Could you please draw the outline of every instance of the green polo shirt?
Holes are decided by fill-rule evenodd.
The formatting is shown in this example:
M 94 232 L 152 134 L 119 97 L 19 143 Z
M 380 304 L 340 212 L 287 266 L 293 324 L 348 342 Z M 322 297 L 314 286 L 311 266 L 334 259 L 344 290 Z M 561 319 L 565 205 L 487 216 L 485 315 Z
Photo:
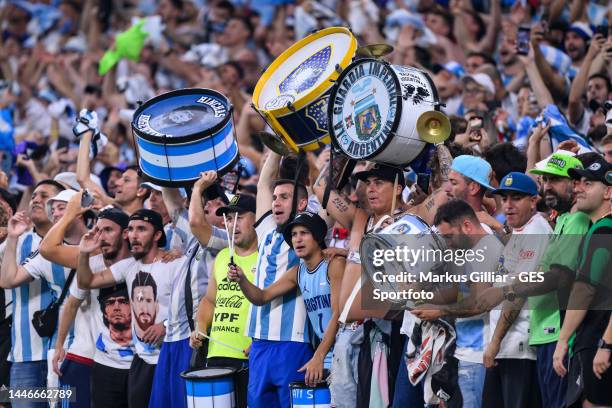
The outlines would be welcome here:
M 540 262 L 540 271 L 548 272 L 552 264 L 562 265 L 574 271 L 578 268 L 579 259 L 580 237 L 585 235 L 588 231 L 590 226 L 590 218 L 584 213 L 579 211 L 572 213 L 565 213 L 559 216 L 554 231 L 554 236 L 551 237 L 550 242 Z M 560 329 L 560 313 L 558 309 L 557 292 L 552 292 L 539 296 L 529 297 L 530 319 L 530 328 L 529 345 L 542 345 L 557 341 Z

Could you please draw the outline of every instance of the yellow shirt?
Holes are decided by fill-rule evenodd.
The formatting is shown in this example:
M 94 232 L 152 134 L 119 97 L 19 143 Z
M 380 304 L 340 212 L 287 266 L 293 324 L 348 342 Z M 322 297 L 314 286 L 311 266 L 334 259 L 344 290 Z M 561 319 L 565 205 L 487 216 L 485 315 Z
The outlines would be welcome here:
M 229 259 L 229 249 L 225 248 L 217 254 L 214 264 L 214 275 L 217 287 L 213 319 L 210 331 L 210 337 L 243 350 L 248 348 L 252 338 L 244 336 L 250 304 L 243 294 L 237 282 L 228 281 L 227 274 Z M 258 252 L 256 251 L 245 257 L 234 255 L 234 263 L 240 267 L 249 281 L 253 282 Z M 242 359 L 248 359 L 244 354 L 224 346 L 214 341 L 209 341 L 208 357 L 220 357 Z

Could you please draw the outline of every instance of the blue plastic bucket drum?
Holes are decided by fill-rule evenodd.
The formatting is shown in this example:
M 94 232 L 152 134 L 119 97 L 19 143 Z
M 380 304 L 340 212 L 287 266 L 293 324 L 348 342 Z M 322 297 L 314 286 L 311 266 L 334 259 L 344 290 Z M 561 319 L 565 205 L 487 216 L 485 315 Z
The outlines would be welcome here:
M 231 169 L 239 158 L 238 146 L 235 138 L 232 117 L 233 109 L 228 99 L 220 93 L 209 89 L 182 89 L 169 92 L 153 98 L 141 105 L 134 114 L 132 127 L 138 154 L 138 164 L 144 176 L 156 184 L 170 187 L 190 185 L 199 178 L 201 172 L 215 170 L 221 175 Z
M 182 372 L 181 377 L 185 380 L 186 386 L 187 408 L 235 408 L 234 381 L 235 370 L 232 368 L 205 368 L 203 369 L 193 369 Z
M 291 408 L 331 408 L 331 394 L 326 382 L 322 382 L 315 387 L 309 387 L 303 382 L 294 382 L 290 384 Z

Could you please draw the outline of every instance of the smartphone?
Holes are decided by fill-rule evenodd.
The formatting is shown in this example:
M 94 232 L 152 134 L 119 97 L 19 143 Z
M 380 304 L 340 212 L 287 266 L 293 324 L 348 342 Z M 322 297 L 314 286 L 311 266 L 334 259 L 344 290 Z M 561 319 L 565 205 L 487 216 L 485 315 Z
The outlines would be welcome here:
M 424 173 L 418 173 L 417 182 L 417 184 L 420 188 L 425 194 L 428 194 L 430 181 L 430 174 Z
M 470 130 L 473 131 L 479 130 L 482 129 L 483 123 L 483 118 L 479 116 L 473 116 L 469 121 Z
M 599 34 L 606 38 L 608 37 L 609 30 L 607 25 L 598 25 L 595 30 L 595 34 Z
M 496 100 L 493 100 L 489 101 L 485 101 L 485 105 L 486 105 L 489 111 L 493 112 L 497 109 L 501 107 L 501 101 Z
M 529 50 L 530 32 L 530 27 L 519 27 L 517 35 L 517 53 L 520 55 L 528 55 Z
M 84 208 L 88 207 L 92 205 L 94 200 L 93 196 L 87 191 L 89 190 L 85 190 L 83 193 L 81 201 L 81 207 Z

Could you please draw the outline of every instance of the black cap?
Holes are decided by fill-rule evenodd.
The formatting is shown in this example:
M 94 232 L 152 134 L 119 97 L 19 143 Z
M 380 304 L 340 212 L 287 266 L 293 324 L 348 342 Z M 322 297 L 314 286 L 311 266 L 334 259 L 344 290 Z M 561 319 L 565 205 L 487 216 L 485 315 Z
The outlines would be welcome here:
M 354 175 L 358 180 L 366 181 L 368 177 L 374 176 L 387 181 L 394 182 L 397 175 L 398 184 L 405 187 L 405 178 L 403 172 L 400 168 L 390 166 L 376 163 L 371 169 L 355 173 Z
M 217 182 L 215 182 L 204 191 L 203 194 L 207 201 L 211 201 L 216 199 L 221 198 L 224 203 L 229 204 L 229 201 L 225 192 L 222 186 Z
M 327 231 L 327 225 L 323 219 L 318 214 L 306 211 L 297 214 L 294 219 L 285 225 L 282 232 L 285 240 L 291 248 L 292 246 L 291 235 L 293 227 L 300 225 L 306 227 L 311 233 L 322 249 L 326 249 L 325 238 Z
M 129 218 L 129 220 L 139 220 L 147 222 L 153 225 L 154 229 L 162 233 L 160 240 L 158 242 L 158 247 L 166 247 L 166 234 L 165 236 L 163 221 L 161 215 L 155 211 L 148 209 L 143 209 L 138 210 L 132 214 Z
M 607 163 L 603 158 L 598 158 L 587 167 L 583 169 L 573 168 L 568 170 L 568 175 L 573 179 L 579 180 L 583 177 L 588 180 L 601 182 L 608 186 L 612 186 L 612 164 Z
M 98 219 L 107 219 L 117 224 L 123 229 L 127 228 L 129 223 L 130 217 L 123 211 L 117 208 L 112 207 L 108 208 L 102 209 L 98 215 Z
M 237 212 L 238 213 L 251 212 L 256 213 L 256 199 L 252 196 L 244 194 L 236 194 L 230 201 L 228 206 L 223 207 L 219 207 L 216 211 L 216 215 L 219 216 L 225 214 Z

